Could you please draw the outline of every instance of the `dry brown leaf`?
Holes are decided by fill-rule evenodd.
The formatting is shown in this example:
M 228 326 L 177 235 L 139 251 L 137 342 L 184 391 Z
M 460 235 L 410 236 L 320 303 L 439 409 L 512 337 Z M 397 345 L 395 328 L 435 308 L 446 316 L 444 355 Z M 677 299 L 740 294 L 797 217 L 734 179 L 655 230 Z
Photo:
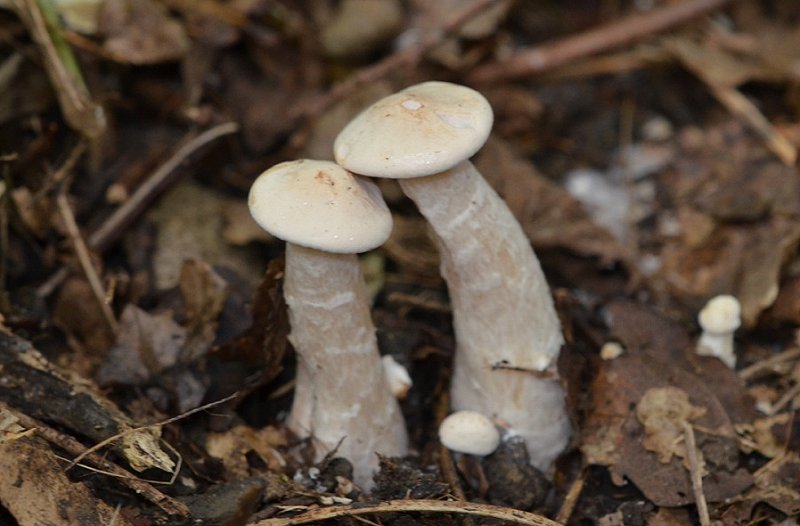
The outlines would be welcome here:
M 224 221 L 224 228 L 222 235 L 225 241 L 230 244 L 236 246 L 244 246 L 254 242 L 267 243 L 274 241 L 275 239 L 255 222 L 250 213 L 247 203 L 243 200 L 230 200 L 222 207 L 222 214 Z
M 681 134 L 682 147 L 672 167 L 660 176 L 661 185 L 677 212 L 681 229 L 680 236 L 662 238 L 659 256 L 661 265 L 656 277 L 667 284 L 670 295 L 682 305 L 698 310 L 712 296 L 724 293 L 736 295 L 742 305 L 742 316 L 745 327 L 753 326 L 763 311 L 774 302 L 778 294 L 782 271 L 800 243 L 800 180 L 796 169 L 772 159 L 761 143 L 745 130 L 741 124 L 729 120 L 701 132 L 685 130 Z
M 476 165 L 495 190 L 503 197 L 514 215 L 535 247 L 550 248 L 562 248 L 583 256 L 595 256 L 605 262 L 626 261 L 625 250 L 610 233 L 592 222 L 580 204 L 563 189 L 542 176 L 530 162 L 515 152 L 511 145 L 497 138 L 491 138 L 478 155 Z
M 115 336 L 111 331 L 103 315 L 97 300 L 88 283 L 83 277 L 74 277 L 66 280 L 59 290 L 53 313 L 54 323 L 66 333 L 68 342 L 72 348 L 78 351 L 81 359 L 74 359 L 74 368 L 82 374 L 90 377 L 100 357 L 104 356 L 113 345 Z
M 648 389 L 642 396 L 636 407 L 636 417 L 644 427 L 645 436 L 642 445 L 648 450 L 657 454 L 660 463 L 669 463 L 674 455 L 682 458 L 686 458 L 686 449 L 683 440 L 683 425 L 705 414 L 705 408 L 692 405 L 686 392 L 676 387 L 668 386 Z
M 352 59 L 367 56 L 388 43 L 401 30 L 405 17 L 402 3 L 398 0 L 344 0 L 339 5 L 333 17 L 320 29 L 320 43 L 326 55 L 341 59 Z
M 208 351 L 215 340 L 219 317 L 228 296 L 228 284 L 208 263 L 198 260 L 188 260 L 182 265 L 179 286 L 184 304 L 186 320 L 184 324 L 187 334 L 185 343 L 180 353 L 181 361 L 187 362 L 198 358 Z
M 181 23 L 171 18 L 165 6 L 153 0 L 107 0 L 102 6 L 100 22 L 100 32 L 107 36 L 103 46 L 106 51 L 119 60 L 138 65 L 151 64 L 177 60 L 183 57 L 189 49 L 190 42 Z
M 112 383 L 135 384 L 145 381 L 155 374 L 176 363 L 186 339 L 186 331 L 174 321 L 172 313 L 168 312 L 152 315 L 133 305 L 127 305 L 119 321 L 119 328 L 116 342 L 103 365 L 99 369 L 96 376 L 99 384 L 103 385 Z
M 206 438 L 206 449 L 208 454 L 221 460 L 225 466 L 231 479 L 243 479 L 251 475 L 250 465 L 247 457 L 250 452 L 254 452 L 268 467 L 271 471 L 280 472 L 284 469 L 286 462 L 276 448 L 287 445 L 286 437 L 277 429 L 269 426 L 258 430 L 245 425 L 238 425 L 224 432 L 210 432 Z
M 191 259 L 202 260 L 216 267 L 227 267 L 249 283 L 257 284 L 260 278 L 261 257 L 246 247 L 231 247 L 223 238 L 223 210 L 229 201 L 226 196 L 196 182 L 186 181 L 176 185 L 162 197 L 157 206 L 148 211 L 147 217 L 158 225 L 156 247 L 152 263 L 158 289 L 166 289 L 178 285 L 181 270 L 184 260 Z
M 659 316 L 643 305 L 617 301 L 608 306 L 612 338 L 625 346 L 627 352 L 616 359 L 599 363 L 599 370 L 591 389 L 595 406 L 584 426 L 581 448 L 589 462 L 608 464 L 616 481 L 621 482 L 623 476 L 628 478 L 656 505 L 675 506 L 693 502 L 693 495 L 688 472 L 675 457 L 666 464 L 660 462 L 656 455 L 644 447 L 646 432 L 633 410 L 648 391 L 654 388 L 677 388 L 687 394 L 692 406 L 702 406 L 706 411 L 692 422 L 698 428 L 709 430 L 708 436 L 698 435 L 698 444 L 709 464 L 710 475 L 704 482 L 705 495 L 712 502 L 736 495 L 751 484 L 751 478 L 746 471 L 736 469 L 738 454 L 733 423 L 752 420 L 752 401 L 748 399 L 743 385 L 735 374 L 717 360 L 695 356 L 691 340 L 680 326 Z
M 121 526 L 131 526 L 131 522 L 116 513 L 107 503 L 100 501 L 82 482 L 73 482 L 63 470 L 62 463 L 44 441 L 34 436 L 22 436 L 15 440 L 0 441 L 0 502 L 11 514 L 21 526 L 31 526 L 45 524 L 56 524 L 66 526 L 104 526 L 112 523 Z

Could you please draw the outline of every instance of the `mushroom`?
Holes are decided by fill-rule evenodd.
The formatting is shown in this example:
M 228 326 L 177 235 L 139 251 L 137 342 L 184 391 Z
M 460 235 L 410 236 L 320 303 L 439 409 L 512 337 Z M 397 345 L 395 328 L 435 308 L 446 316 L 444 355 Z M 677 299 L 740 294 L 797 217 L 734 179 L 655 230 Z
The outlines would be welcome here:
M 697 354 L 702 355 L 708 355 L 717 357 L 730 368 L 735 368 L 736 362 L 736 356 L 734 352 L 734 333 L 741 323 L 741 309 L 739 301 L 732 295 L 719 295 L 710 299 L 698 315 L 698 321 L 703 331 L 697 343 Z
M 385 377 L 391 391 L 395 397 L 400 400 L 405 399 L 413 383 L 408 371 L 405 366 L 396 361 L 392 355 L 387 354 L 382 357 L 382 364 Z
M 295 394 L 287 425 L 296 435 L 313 437 L 317 460 L 334 450 L 353 464 L 355 483 L 365 487 L 371 486 L 371 476 L 379 466 L 376 452 L 393 457 L 407 453 L 407 436 L 399 407 L 385 380 L 363 280 L 356 254 L 380 246 L 390 234 L 392 224 L 391 215 L 375 184 L 357 177 L 331 162 L 299 160 L 279 164 L 262 173 L 253 184 L 249 196 L 249 207 L 254 220 L 269 233 L 287 242 L 284 287 L 291 327 L 290 339 L 298 356 Z
M 424 82 L 379 100 L 352 120 L 338 136 L 333 147 L 337 163 L 356 174 L 396 179 L 430 224 L 441 256 L 441 270 L 450 291 L 457 348 L 451 390 L 452 405 L 455 410 L 472 410 L 508 422 L 514 431 L 525 438 L 533 465 L 545 470 L 568 443 L 570 428 L 562 387 L 554 367 L 563 339 L 549 289 L 537 259 L 524 232 L 503 201 L 468 160 L 485 143 L 493 123 L 492 109 L 484 97 L 470 88 L 443 82 Z
M 500 435 L 494 423 L 487 416 L 475 411 L 464 410 L 454 412 L 441 421 L 438 433 L 441 443 L 450 450 L 457 452 L 480 456 L 489 455 L 496 450 L 500 442 Z

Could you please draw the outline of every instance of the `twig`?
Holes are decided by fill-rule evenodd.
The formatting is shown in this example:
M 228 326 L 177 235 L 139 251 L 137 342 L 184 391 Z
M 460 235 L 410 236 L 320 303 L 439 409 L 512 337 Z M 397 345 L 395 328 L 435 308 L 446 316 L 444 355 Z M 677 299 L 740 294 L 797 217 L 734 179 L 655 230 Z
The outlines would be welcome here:
M 683 424 L 685 445 L 687 453 L 687 458 L 689 462 L 691 482 L 701 526 L 710 526 L 711 523 L 709 515 L 707 503 L 703 490 L 702 475 L 699 456 L 696 444 L 694 432 L 690 423 L 684 421 Z
M 774 367 L 784 362 L 790 361 L 800 357 L 800 347 L 795 347 L 782 352 L 764 360 L 755 363 L 739 371 L 738 374 L 741 379 L 747 381 L 764 372 L 771 372 Z
M 440 513 L 454 513 L 494 518 L 512 523 L 530 526 L 559 526 L 559 523 L 539 515 L 514 509 L 476 503 L 429 500 L 394 500 L 367 506 L 363 503 L 314 509 L 294 517 L 265 519 L 251 524 L 248 526 L 296 526 L 340 517 L 370 514 L 409 512 Z
M 756 105 L 735 88 L 711 83 L 702 72 L 696 72 L 705 83 L 717 100 L 732 113 L 743 121 L 763 139 L 767 147 L 771 151 L 785 164 L 789 166 L 794 166 L 797 156 L 797 148 L 774 128 L 770 122 L 756 106 Z
M 568 523 L 584 487 L 586 479 L 589 471 L 584 467 L 577 478 L 572 483 L 565 497 L 556 519 L 558 523 L 566 524 Z
M 518 52 L 506 61 L 487 64 L 476 68 L 468 77 L 469 83 L 487 83 L 539 74 L 582 58 L 619 48 L 642 40 L 652 35 L 662 32 L 724 6 L 733 0 L 688 0 L 678 4 L 671 4 L 644 14 L 630 15 L 612 23 L 578 34 Z
M 123 484 L 170 515 L 176 516 L 189 517 L 190 513 L 186 505 L 161 492 L 149 484 L 136 477 L 126 470 L 96 454 L 89 454 L 85 459 L 89 464 L 103 471 L 120 479 Z M 23 427 L 36 430 L 36 434 L 55 446 L 73 455 L 79 455 L 86 450 L 85 446 L 70 436 L 62 433 L 31 417 L 26 414 L 6 407 L 17 419 Z
M 117 321 L 111 308 L 106 299 L 102 283 L 92 262 L 90 252 L 82 236 L 68 201 L 67 194 L 62 190 L 57 193 L 56 202 L 59 214 L 72 244 L 75 254 L 89 284 L 90 288 L 98 303 L 104 318 L 112 334 L 116 334 L 118 326 Z
M 466 501 L 466 497 L 460 483 L 458 475 L 450 450 L 440 443 L 439 446 L 439 463 L 443 478 L 458 501 Z M 445 390 L 437 399 L 435 409 L 435 420 L 437 429 L 447 415 L 449 407 L 449 393 Z
M 227 402 L 239 396 L 238 391 L 224 398 L 198 407 L 174 417 L 169 418 L 156 423 L 150 424 L 129 429 L 109 437 L 95 444 L 73 459 L 70 464 L 65 467 L 65 471 L 72 469 L 88 455 L 97 451 L 103 447 L 133 433 L 160 427 L 180 420 L 188 417 L 194 414 Z
M 775 415 L 781 411 L 787 405 L 800 395 L 800 383 L 796 383 L 784 393 L 781 397 L 770 409 L 768 414 L 771 416 Z
M 133 222 L 152 200 L 156 198 L 163 189 L 176 180 L 180 174 L 177 169 L 186 159 L 206 145 L 223 136 L 235 133 L 239 130 L 238 124 L 231 122 L 218 125 L 204 132 L 185 143 L 140 186 L 136 190 L 127 201 L 113 212 L 95 232 L 88 236 L 88 246 L 99 252 L 105 251 L 117 237 L 123 233 L 123 229 Z M 62 268 L 37 288 L 37 296 L 46 297 L 60 284 L 67 275 L 67 268 Z
M 140 186 L 135 191 L 126 202 L 122 205 L 106 220 L 100 228 L 89 236 L 90 247 L 103 252 L 108 246 L 138 215 L 159 193 L 177 177 L 177 169 L 187 158 L 206 145 L 224 136 L 238 132 L 240 126 L 234 122 L 227 122 L 207 130 L 190 140 L 181 147 Z

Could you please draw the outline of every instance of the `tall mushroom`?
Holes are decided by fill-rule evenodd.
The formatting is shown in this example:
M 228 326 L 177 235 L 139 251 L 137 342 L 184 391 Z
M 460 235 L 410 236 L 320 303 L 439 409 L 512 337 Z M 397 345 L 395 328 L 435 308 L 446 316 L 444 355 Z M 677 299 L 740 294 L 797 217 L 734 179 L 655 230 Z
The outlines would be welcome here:
M 391 215 L 375 184 L 356 177 L 332 162 L 301 160 L 277 164 L 259 176 L 250 190 L 249 203 L 251 214 L 260 226 L 275 236 L 287 241 L 284 288 L 291 326 L 290 340 L 299 356 L 294 400 L 287 425 L 298 435 L 312 437 L 318 459 L 338 447 L 337 453 L 353 463 L 355 481 L 362 486 L 371 486 L 371 476 L 378 466 L 377 452 L 387 455 L 404 455 L 407 451 L 407 436 L 399 407 L 385 380 L 362 275 L 355 254 L 375 248 L 386 240 L 392 228 Z
M 483 96 L 470 88 L 443 82 L 425 82 L 381 99 L 353 119 L 338 136 L 333 147 L 336 161 L 347 170 L 367 176 L 399 179 L 403 191 L 412 199 L 432 227 L 442 259 L 441 270 L 447 282 L 451 298 L 457 347 L 451 391 L 453 409 L 475 411 L 505 421 L 526 440 L 533 464 L 545 470 L 566 445 L 571 429 L 565 408 L 564 391 L 556 375 L 555 363 L 564 339 L 543 272 L 525 234 L 502 199 L 489 186 L 468 159 L 479 150 L 489 135 L 493 119 L 491 107 Z

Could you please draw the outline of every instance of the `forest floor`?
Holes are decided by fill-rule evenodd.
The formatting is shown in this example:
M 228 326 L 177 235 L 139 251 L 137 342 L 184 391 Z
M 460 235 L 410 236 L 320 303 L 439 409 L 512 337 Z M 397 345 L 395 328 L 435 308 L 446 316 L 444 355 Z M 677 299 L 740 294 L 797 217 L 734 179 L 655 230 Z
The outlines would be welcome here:
M 13 9 L 0 10 L 0 425 L 0 525 L 200 524 L 277 526 L 325 521 L 330 524 L 570 524 L 574 525 L 793 524 L 800 510 L 800 183 L 796 166 L 800 131 L 800 4 L 794 0 L 578 0 L 571 2 L 484 0 L 230 0 L 96 0 L 82 10 L 29 0 L 12 0 Z M 331 159 L 333 138 L 358 111 L 387 94 L 428 79 L 466 84 L 488 97 L 496 116 L 492 136 L 473 161 L 509 206 L 530 239 L 550 284 L 567 339 L 558 363 L 575 432 L 570 445 L 545 478 L 520 467 L 516 454 L 499 452 L 483 459 L 452 454 L 438 443 L 437 424 L 445 416 L 454 340 L 448 296 L 425 222 L 393 181 L 380 184 L 394 217 L 394 231 L 385 246 L 362 257 L 381 349 L 407 367 L 414 383 L 402 403 L 413 451 L 407 459 L 383 459 L 375 487 L 367 493 L 349 483 L 347 464 L 330 458 L 313 467 L 308 441 L 293 436 L 282 424 L 291 402 L 295 366 L 281 286 L 283 243 L 262 232 L 249 217 L 245 196 L 257 174 L 279 162 L 300 158 Z M 709 299 L 722 293 L 737 297 L 742 323 L 735 336 L 736 368 L 697 353 L 698 314 Z

